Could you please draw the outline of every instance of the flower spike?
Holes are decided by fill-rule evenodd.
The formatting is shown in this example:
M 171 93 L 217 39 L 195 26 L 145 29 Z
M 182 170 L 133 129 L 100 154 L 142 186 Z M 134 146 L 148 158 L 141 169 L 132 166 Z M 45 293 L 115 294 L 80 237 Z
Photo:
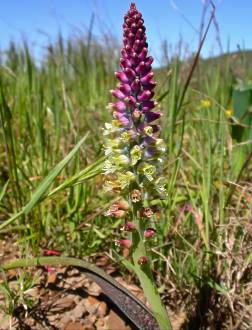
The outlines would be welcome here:
M 157 291 L 151 277 L 151 259 L 146 250 L 156 242 L 155 235 L 156 231 L 155 224 L 159 218 L 157 206 L 157 200 L 165 197 L 165 179 L 162 175 L 162 168 L 165 150 L 165 143 L 160 137 L 160 126 L 157 122 L 161 115 L 159 111 L 154 110 L 158 103 L 154 100 L 156 82 L 153 80 L 154 74 L 152 70 L 153 57 L 148 55 L 148 46 L 144 22 L 134 3 L 131 3 L 128 11 L 124 17 L 123 30 L 123 46 L 119 66 L 121 70 L 114 73 L 119 82 L 116 87 L 110 91 L 115 100 L 107 105 L 113 116 L 112 122 L 106 125 L 103 131 L 106 160 L 103 167 L 104 179 L 104 191 L 114 195 L 120 201 L 112 203 L 105 215 L 117 220 L 120 224 L 122 238 L 115 240 L 115 245 L 123 249 L 129 249 L 129 255 L 133 263 L 148 300 L 151 302 L 153 297 L 161 304 L 156 311 L 156 302 L 152 307 L 161 329 L 170 329 L 169 320 L 160 299 L 156 297 Z M 148 290 L 144 289 L 148 280 Z

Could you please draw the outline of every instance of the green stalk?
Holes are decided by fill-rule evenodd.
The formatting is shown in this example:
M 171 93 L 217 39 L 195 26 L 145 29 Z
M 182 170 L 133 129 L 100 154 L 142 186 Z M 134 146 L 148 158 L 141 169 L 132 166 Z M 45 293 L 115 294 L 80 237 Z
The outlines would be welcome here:
M 144 244 L 142 239 L 140 236 L 139 230 L 136 230 L 132 235 L 133 246 L 132 249 L 132 256 L 134 264 L 134 269 L 137 275 L 146 298 L 151 307 L 153 313 L 161 330 L 170 330 L 172 329 L 170 321 L 166 310 L 162 302 L 156 286 L 153 277 L 150 265 L 149 263 L 143 265 L 139 265 L 138 262 L 139 258 L 143 256 L 147 257 Z
M 145 249 L 144 238 L 142 234 L 144 230 L 143 222 L 137 218 L 136 213 L 133 206 L 134 222 L 136 229 L 132 233 L 132 249 L 131 249 L 134 266 L 134 270 L 139 280 L 145 296 L 147 300 L 151 307 L 154 316 L 161 330 L 163 329 L 170 330 L 172 329 L 170 321 L 165 307 L 162 302 L 159 294 L 152 274 L 150 261 L 142 265 L 139 264 L 139 260 L 142 256 L 147 258 L 146 247 Z

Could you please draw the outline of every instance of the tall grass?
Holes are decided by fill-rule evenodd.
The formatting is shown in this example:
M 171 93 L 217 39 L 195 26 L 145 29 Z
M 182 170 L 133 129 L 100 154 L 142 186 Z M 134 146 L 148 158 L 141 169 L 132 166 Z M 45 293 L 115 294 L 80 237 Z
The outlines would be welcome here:
M 37 254 L 45 247 L 58 249 L 64 254 L 78 256 L 90 256 L 95 252 L 109 251 L 113 246 L 109 243 L 117 234 L 118 222 L 103 216 L 109 202 L 101 191 L 101 160 L 103 140 L 101 127 L 110 115 L 106 107 L 109 98 L 108 92 L 114 84 L 113 72 L 116 68 L 118 53 L 114 47 L 103 46 L 90 38 L 64 41 L 60 35 L 55 44 L 50 44 L 41 64 L 35 63 L 27 43 L 18 49 L 13 42 L 1 58 L 0 77 L 0 113 L 1 117 L 0 140 L 0 222 L 0 236 L 3 240 L 8 234 L 19 244 L 21 251 Z M 193 77 L 182 104 L 178 107 L 181 94 L 191 68 L 190 61 L 173 60 L 155 73 L 159 88 L 158 97 L 163 115 L 163 133 L 168 149 L 165 169 L 167 180 L 167 198 L 162 201 L 164 208 L 159 220 L 159 227 L 156 237 L 156 246 L 153 250 L 154 266 L 164 299 L 168 299 L 171 308 L 177 308 L 175 301 L 180 301 L 180 308 L 185 307 L 194 316 L 188 325 L 213 322 L 212 315 L 220 308 L 216 322 L 222 318 L 226 324 L 234 324 L 236 317 L 240 318 L 245 330 L 248 323 L 248 316 L 242 314 L 238 306 L 243 306 L 244 312 L 252 302 L 247 288 L 251 280 L 251 225 L 249 221 L 251 217 L 251 163 L 237 182 L 232 172 L 232 147 L 236 142 L 231 139 L 231 119 L 225 115 L 225 110 L 230 107 L 231 95 L 235 77 L 235 63 L 231 53 L 221 60 L 199 61 L 200 74 Z M 246 78 L 252 73 L 243 69 L 244 61 L 239 64 L 239 76 Z M 67 156 L 84 135 L 85 139 L 74 152 Z M 205 296 L 205 304 L 201 303 Z

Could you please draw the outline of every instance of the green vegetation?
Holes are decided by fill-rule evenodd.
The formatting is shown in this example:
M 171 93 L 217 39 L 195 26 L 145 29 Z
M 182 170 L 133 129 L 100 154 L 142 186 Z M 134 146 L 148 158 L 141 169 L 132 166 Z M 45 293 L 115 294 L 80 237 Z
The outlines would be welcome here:
M 168 192 L 160 216 L 152 250 L 154 274 L 164 301 L 173 311 L 186 310 L 190 329 L 200 324 L 221 325 L 224 330 L 240 324 L 242 329 L 249 329 L 249 307 L 252 303 L 251 292 L 251 236 L 252 232 L 251 215 L 251 140 L 237 141 L 232 133 L 232 126 L 240 123 L 232 109 L 232 95 L 238 78 L 248 84 L 252 76 L 248 66 L 251 54 L 242 52 L 204 61 L 199 61 L 182 103 L 183 90 L 192 65 L 191 61 L 174 60 L 156 71 L 157 89 L 157 98 L 162 114 L 163 137 L 168 147 L 165 171 Z M 109 100 L 109 91 L 115 84 L 113 73 L 117 67 L 118 55 L 113 44 L 103 47 L 90 38 L 64 42 L 60 35 L 56 44 L 49 46 L 41 65 L 36 64 L 26 43 L 19 49 L 12 43 L 1 59 L 0 80 L 0 239 L 11 239 L 18 245 L 21 257 L 38 256 L 44 248 L 59 250 L 63 255 L 89 258 L 96 253 L 105 253 L 115 249 L 113 242 L 119 235 L 120 220 L 103 216 L 112 201 L 102 191 L 103 136 L 102 128 L 111 115 L 106 108 Z M 5 290 L 9 296 L 8 285 L 4 283 Z M 246 149 L 246 154 L 237 152 Z M 240 153 L 242 160 L 236 159 Z

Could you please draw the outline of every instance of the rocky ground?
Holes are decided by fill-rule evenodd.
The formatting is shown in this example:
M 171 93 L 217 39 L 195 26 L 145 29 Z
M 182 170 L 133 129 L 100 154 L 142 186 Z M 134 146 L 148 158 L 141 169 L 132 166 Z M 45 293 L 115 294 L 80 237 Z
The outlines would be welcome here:
M 0 290 L 0 330 L 15 329 L 30 329 L 43 330 L 47 329 L 54 330 L 58 329 L 67 330 L 91 330 L 95 329 L 100 330 L 127 330 L 134 329 L 116 307 L 102 292 L 99 286 L 90 280 L 76 269 L 59 267 L 53 268 L 29 269 L 29 273 L 25 271 L 13 270 L 1 275 L 1 285 L 8 281 L 8 288 L 17 295 L 6 299 L 6 291 L 4 295 Z M 98 257 L 96 261 L 96 265 L 103 268 L 141 300 L 145 302 L 143 294 L 140 288 L 133 284 L 126 283 L 113 266 L 109 265 L 109 259 L 105 257 Z M 0 262 L 2 263 L 18 257 L 18 255 L 10 244 L 5 241 L 0 241 Z M 26 277 L 34 279 L 36 284 L 26 290 L 20 290 L 22 283 L 19 279 Z M 184 316 L 180 316 L 173 319 L 174 330 L 179 329 L 184 320 Z M 13 306 L 12 317 L 5 313 Z

